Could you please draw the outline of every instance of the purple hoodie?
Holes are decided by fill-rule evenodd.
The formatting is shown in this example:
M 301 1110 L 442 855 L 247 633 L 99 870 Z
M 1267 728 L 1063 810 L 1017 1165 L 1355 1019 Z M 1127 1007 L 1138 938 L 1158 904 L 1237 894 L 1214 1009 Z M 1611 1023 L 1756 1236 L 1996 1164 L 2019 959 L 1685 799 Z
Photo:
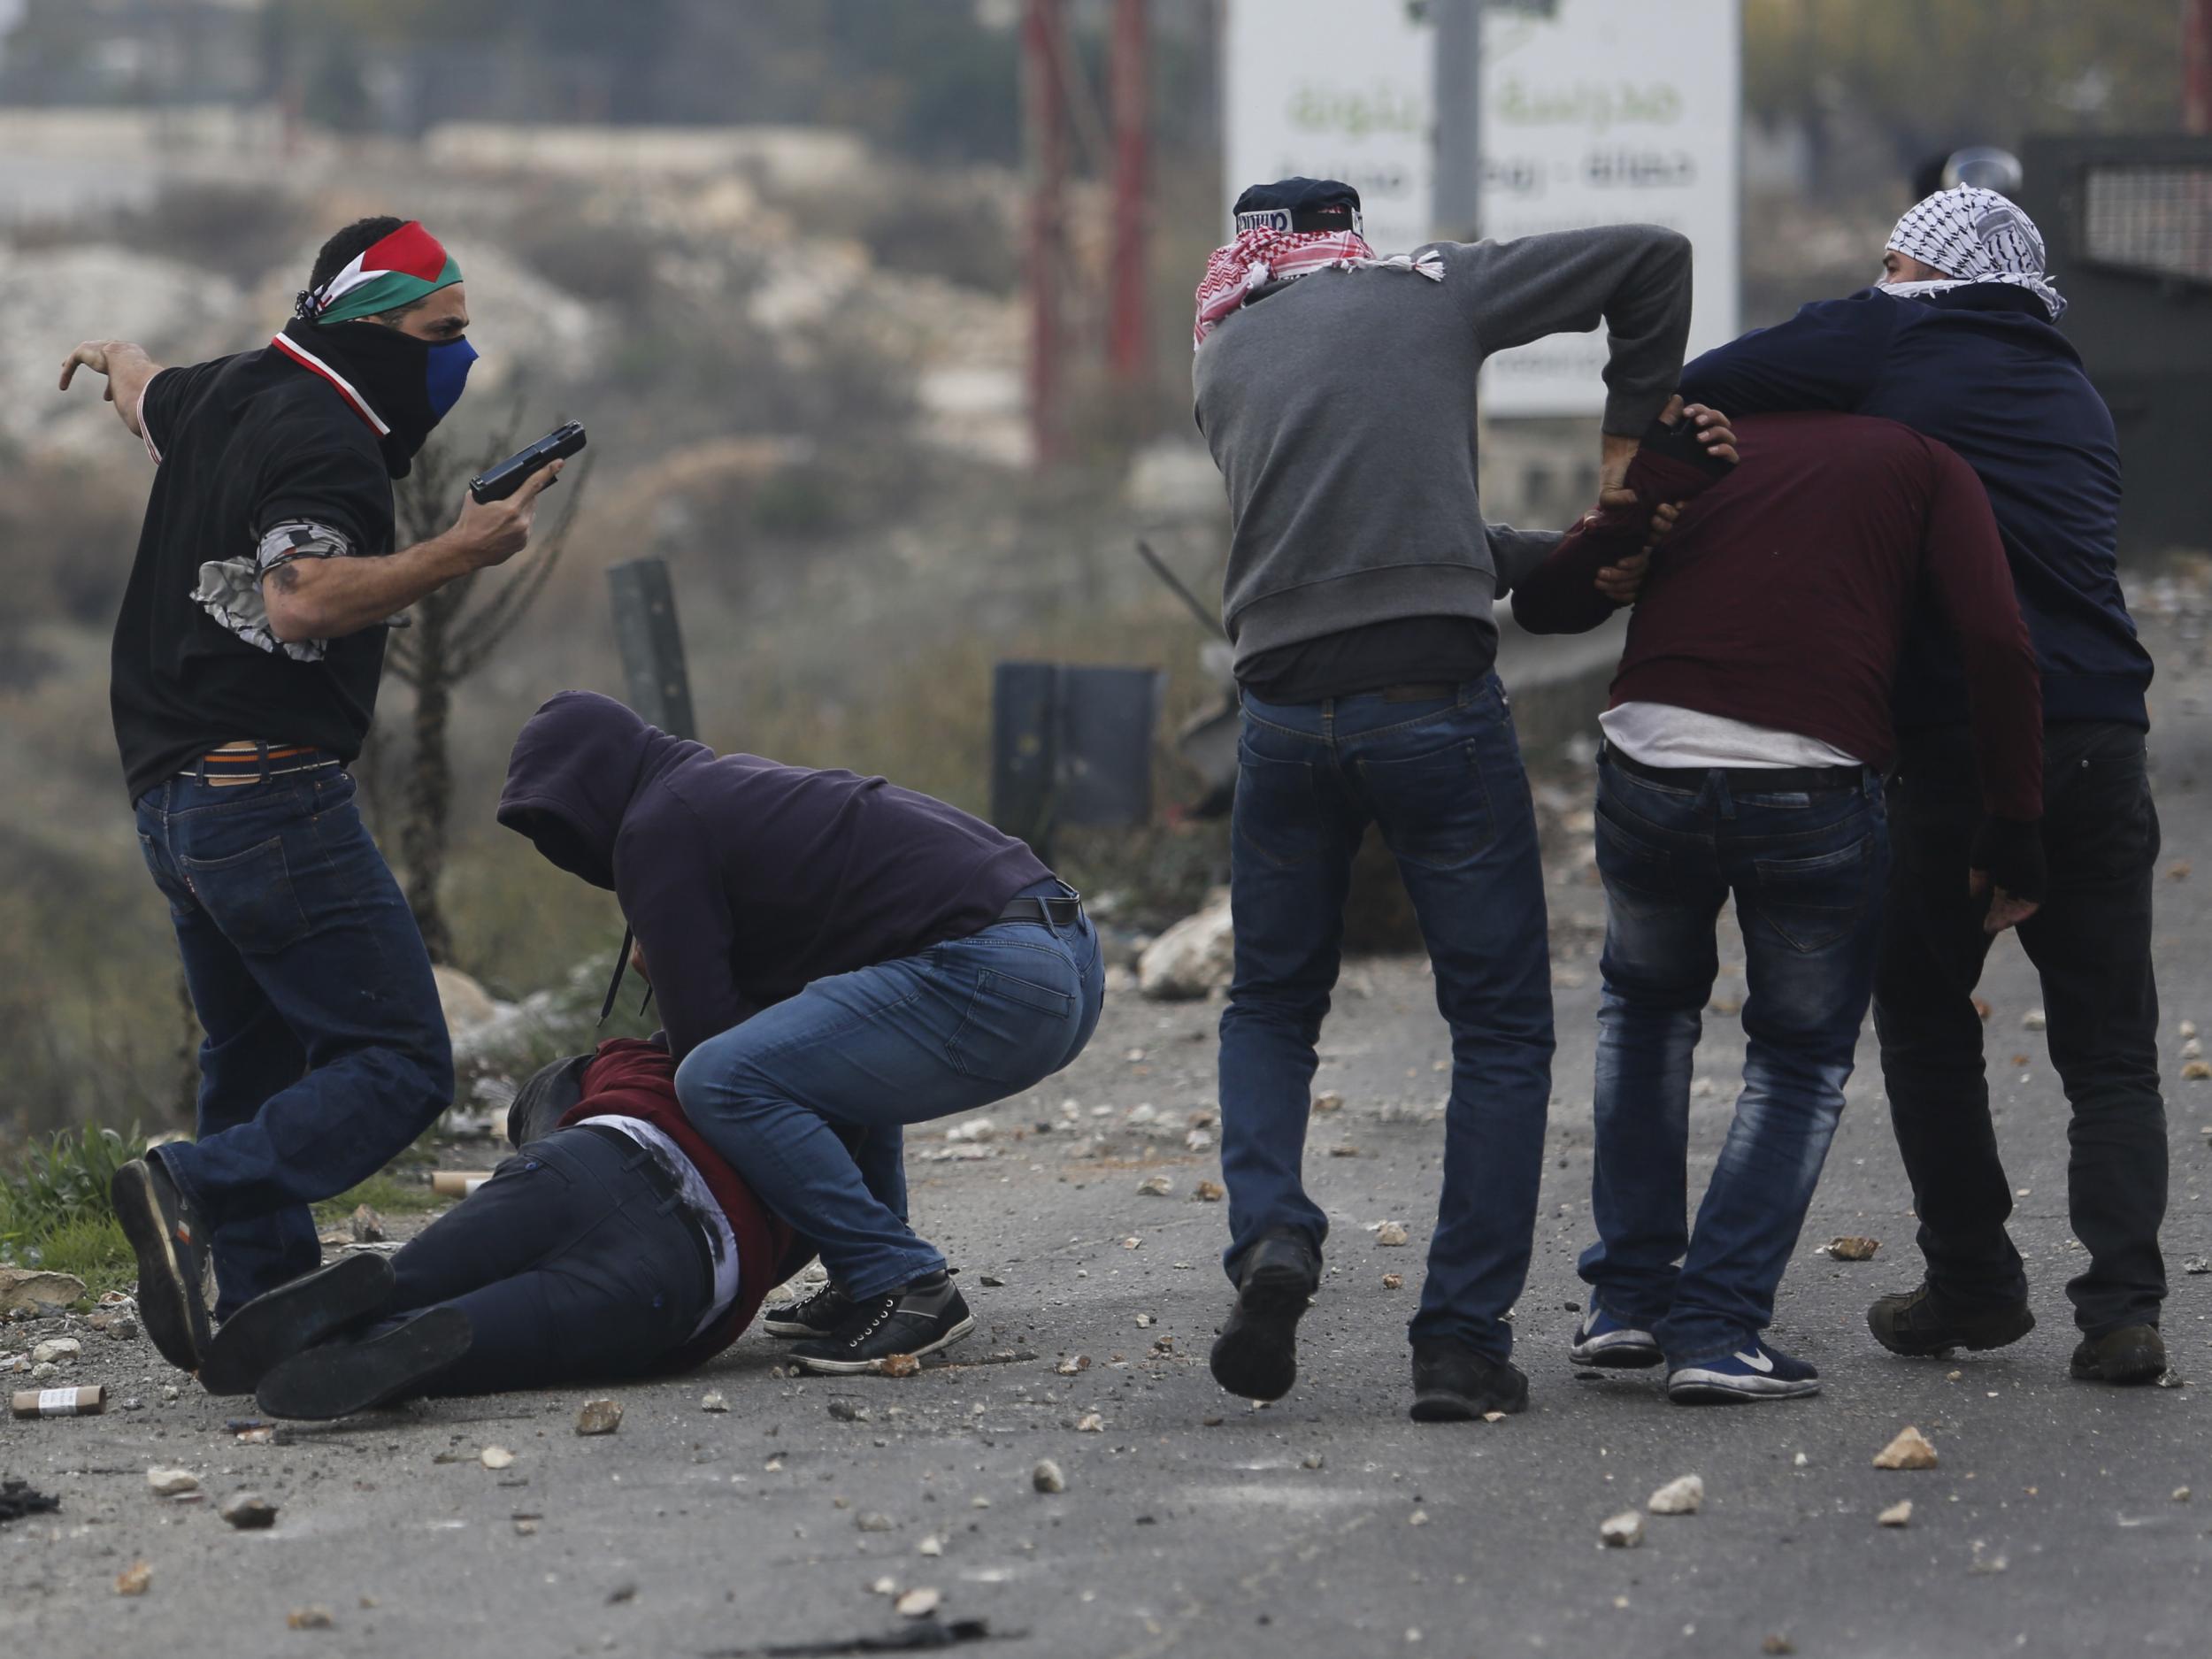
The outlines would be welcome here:
M 529 838 L 555 865 L 616 895 L 649 965 L 655 993 L 675 1057 L 818 979 L 912 955 L 991 925 L 1011 897 L 1052 874 L 1023 843 L 933 798 L 847 772 L 800 769 L 741 753 L 726 756 L 653 728 L 624 704 L 598 694 L 566 690 L 548 701 L 524 726 L 514 747 L 497 820 Z

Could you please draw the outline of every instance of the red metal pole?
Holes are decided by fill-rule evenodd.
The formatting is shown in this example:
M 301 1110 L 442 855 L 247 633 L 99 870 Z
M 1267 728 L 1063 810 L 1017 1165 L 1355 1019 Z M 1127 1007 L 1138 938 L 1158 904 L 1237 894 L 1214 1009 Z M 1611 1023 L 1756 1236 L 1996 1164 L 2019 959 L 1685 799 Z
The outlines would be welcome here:
M 2212 0 L 2184 0 L 2183 33 L 2183 67 L 2184 74 L 2183 123 L 2185 130 L 2194 134 L 2212 132 Z
M 1064 449 L 1060 413 L 1061 323 L 1060 287 L 1065 277 L 1064 201 L 1066 165 L 1066 95 L 1061 78 L 1063 17 L 1060 0 L 1026 0 L 1022 33 L 1030 189 L 1026 277 L 1031 309 L 1027 388 L 1034 465 L 1044 468 L 1059 458 Z
M 1115 0 L 1110 65 L 1113 141 L 1113 207 L 1110 284 L 1109 365 L 1115 381 L 1128 388 L 1141 387 L 1147 374 L 1147 194 L 1148 187 L 1148 0 Z

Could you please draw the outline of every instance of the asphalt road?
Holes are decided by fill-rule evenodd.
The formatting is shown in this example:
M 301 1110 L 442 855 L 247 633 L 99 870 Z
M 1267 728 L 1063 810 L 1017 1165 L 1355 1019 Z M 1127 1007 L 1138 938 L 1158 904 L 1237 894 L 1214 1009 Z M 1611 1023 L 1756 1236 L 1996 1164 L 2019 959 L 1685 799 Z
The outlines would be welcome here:
M 1334 1225 L 1326 1286 L 1305 1326 L 1298 1390 L 1265 1410 L 1222 1397 L 1203 1363 L 1227 1290 L 1216 1264 L 1225 1211 L 1192 1195 L 1216 1160 L 1185 1145 L 1191 1113 L 1210 1110 L 1213 1008 L 1116 1002 L 1087 1056 L 1036 1094 L 998 1110 L 980 1157 L 916 1138 L 916 1219 L 951 1253 L 984 1328 L 947 1363 L 910 1379 L 796 1380 L 777 1373 L 778 1345 L 756 1334 L 702 1375 L 625 1390 L 619 1432 L 580 1439 L 571 1425 L 586 1390 L 439 1403 L 241 1444 L 224 1425 L 247 1408 L 185 1391 L 165 1403 L 150 1347 L 89 1333 L 73 1377 L 146 1402 L 140 1411 L 0 1426 L 0 1471 L 62 1497 L 62 1512 L 0 1526 L 0 1652 L 21 1655 L 464 1653 L 707 1655 L 879 1636 L 908 1626 L 875 1583 L 940 1591 L 942 1620 L 985 1619 L 1006 1655 L 1939 1655 L 2207 1653 L 2212 1596 L 2211 1277 L 2185 1275 L 2183 1261 L 2212 1254 L 2212 1084 L 2182 1082 L 2177 1023 L 2211 1024 L 2212 712 L 2167 638 L 2156 746 L 2168 863 L 2198 870 L 2159 884 L 2173 1168 L 2167 1333 L 2185 1386 L 2117 1391 L 2070 1382 L 2063 1099 L 2026 1014 L 2040 999 L 2016 946 L 2001 946 L 1984 988 L 2021 1246 L 2034 1274 L 2038 1331 L 2002 1353 L 1916 1363 L 1884 1355 L 1863 1332 L 1865 1302 L 1916 1278 L 1910 1220 L 1869 1042 L 1773 1334 L 1823 1370 L 1821 1397 L 1728 1410 L 1671 1408 L 1651 1373 L 1578 1380 L 1566 1356 L 1586 1222 L 1596 897 L 1567 849 L 1554 893 L 1561 1050 L 1536 1266 L 1516 1321 L 1532 1409 L 1494 1425 L 1410 1424 L 1404 1335 L 1434 1204 L 1445 1037 L 1418 962 L 1358 964 L 1327 1030 L 1321 1079 L 1345 1104 L 1317 1122 L 1310 1174 Z M 1741 1031 L 1717 1010 L 1700 1052 L 1695 1146 L 1709 1161 L 1733 1094 Z M 1701 1514 L 1647 1519 L 1641 1548 L 1605 1549 L 1599 1523 L 1689 1471 L 1706 1483 Z M 1872 1455 L 1908 1424 L 1939 1448 L 1934 1471 L 1878 1471 Z M 215 1504 L 249 1486 L 281 1506 L 269 1532 L 233 1532 Z M 149 1464 L 197 1472 L 211 1501 L 183 1506 L 149 1493 Z M 1838 1233 L 1879 1238 L 1872 1263 L 1834 1263 L 1811 1248 Z M 0 1329 L 0 1353 L 60 1330 L 51 1322 Z M 145 1594 L 118 1596 L 115 1576 L 137 1560 L 152 1569 Z M 1412 1248 L 1381 1247 L 1366 1227 L 1386 1218 L 1409 1225 Z M 1041 1458 L 1065 1471 L 1064 1494 L 1032 1488 Z M 288 1613 L 326 1608 L 329 1629 L 291 1632 Z M 1911 1498 L 1909 1526 L 1878 1527 L 1878 1510 Z M 517 1454 L 497 1471 L 474 1455 L 493 1444 Z

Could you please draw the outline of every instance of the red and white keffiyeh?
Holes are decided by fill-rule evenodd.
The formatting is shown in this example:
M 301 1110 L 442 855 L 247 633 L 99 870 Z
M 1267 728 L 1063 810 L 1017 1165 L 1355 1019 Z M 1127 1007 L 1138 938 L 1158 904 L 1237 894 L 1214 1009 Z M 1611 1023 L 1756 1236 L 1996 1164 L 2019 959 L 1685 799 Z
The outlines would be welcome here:
M 1417 272 L 1434 281 L 1444 280 L 1441 257 L 1431 252 L 1417 259 L 1405 253 L 1380 259 L 1357 232 L 1292 232 L 1256 227 L 1240 234 L 1233 242 L 1213 251 L 1195 295 L 1194 350 L 1223 319 L 1241 306 L 1252 292 L 1271 282 L 1289 280 L 1325 269 L 1388 268 Z

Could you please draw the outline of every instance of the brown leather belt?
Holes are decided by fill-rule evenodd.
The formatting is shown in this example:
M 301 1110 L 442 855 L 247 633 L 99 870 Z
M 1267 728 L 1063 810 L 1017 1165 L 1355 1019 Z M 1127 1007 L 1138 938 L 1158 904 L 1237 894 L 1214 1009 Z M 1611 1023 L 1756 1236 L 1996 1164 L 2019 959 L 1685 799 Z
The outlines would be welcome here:
M 236 787 L 286 775 L 339 767 L 342 764 L 336 757 L 311 746 L 276 744 L 250 741 L 242 741 L 221 746 L 199 758 L 187 773 L 210 787 Z

